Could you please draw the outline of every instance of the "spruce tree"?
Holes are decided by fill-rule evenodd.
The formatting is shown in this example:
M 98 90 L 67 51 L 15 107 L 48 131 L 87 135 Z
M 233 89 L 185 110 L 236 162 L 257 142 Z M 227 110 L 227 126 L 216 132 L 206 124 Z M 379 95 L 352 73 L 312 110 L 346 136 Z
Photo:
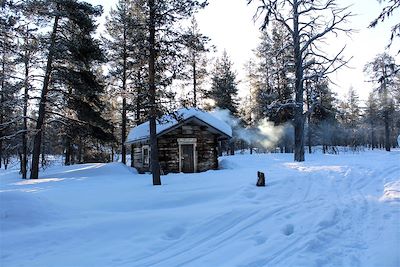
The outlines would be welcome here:
M 208 98 L 212 99 L 215 103 L 215 107 L 222 109 L 226 109 L 230 111 L 234 116 L 238 115 L 238 105 L 237 100 L 238 90 L 237 86 L 236 75 L 232 68 L 233 68 L 233 64 L 228 56 L 226 51 L 224 51 L 221 58 L 217 59 L 214 65 L 214 69 L 212 73 L 211 84 L 211 88 L 206 94 Z

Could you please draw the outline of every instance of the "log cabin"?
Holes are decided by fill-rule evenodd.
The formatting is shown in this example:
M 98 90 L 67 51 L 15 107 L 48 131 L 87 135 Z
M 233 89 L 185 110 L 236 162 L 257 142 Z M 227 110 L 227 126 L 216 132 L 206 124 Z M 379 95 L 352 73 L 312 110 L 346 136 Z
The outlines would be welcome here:
M 160 167 L 163 174 L 181 172 L 188 173 L 201 172 L 213 169 L 218 169 L 218 146 L 221 141 L 229 140 L 232 136 L 232 129 L 228 124 L 221 120 L 216 118 L 212 114 L 196 108 L 183 108 L 170 115 L 165 115 L 157 121 L 156 129 L 159 159 Z M 131 129 L 129 133 L 125 144 L 131 146 L 131 166 L 137 169 L 139 173 L 150 172 L 150 163 L 149 123 L 148 121 Z

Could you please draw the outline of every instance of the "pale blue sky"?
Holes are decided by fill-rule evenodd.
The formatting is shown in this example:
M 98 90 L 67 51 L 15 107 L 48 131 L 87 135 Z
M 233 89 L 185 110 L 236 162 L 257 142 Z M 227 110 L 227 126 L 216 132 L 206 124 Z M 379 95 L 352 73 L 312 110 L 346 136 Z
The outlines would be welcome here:
M 342 36 L 338 38 L 333 38 L 329 40 L 326 48 L 333 52 L 339 49 L 346 43 L 346 57 L 354 56 L 349 65 L 352 68 L 345 68 L 332 75 L 331 78 L 337 85 L 332 87 L 342 98 L 348 90 L 351 85 L 359 92 L 361 99 L 366 99 L 368 94 L 372 88 L 372 84 L 364 82 L 367 78 L 362 71 L 365 64 L 373 59 L 376 54 L 384 52 L 389 40 L 390 32 L 390 26 L 394 24 L 400 15 L 399 9 L 394 16 L 385 23 L 380 24 L 374 29 L 368 29 L 367 26 L 381 11 L 382 7 L 377 0 L 338 0 L 339 6 L 350 6 L 351 11 L 355 14 L 348 26 L 357 30 L 350 38 Z M 212 39 L 212 43 L 217 46 L 218 52 L 217 57 L 225 48 L 234 63 L 239 80 L 245 80 L 244 64 L 252 57 L 252 50 L 257 46 L 259 33 L 258 29 L 259 23 L 253 21 L 254 7 L 247 6 L 247 0 L 209 0 L 209 5 L 198 13 L 196 17 L 201 31 Z M 100 0 L 86 0 L 91 3 L 103 5 L 106 15 L 111 7 L 118 1 L 114 0 L 104 1 Z M 396 52 L 400 47 L 400 42 L 396 41 L 393 45 L 389 53 L 396 57 L 397 63 L 399 63 L 399 56 L 396 56 Z M 245 83 L 239 85 L 243 95 L 245 89 Z

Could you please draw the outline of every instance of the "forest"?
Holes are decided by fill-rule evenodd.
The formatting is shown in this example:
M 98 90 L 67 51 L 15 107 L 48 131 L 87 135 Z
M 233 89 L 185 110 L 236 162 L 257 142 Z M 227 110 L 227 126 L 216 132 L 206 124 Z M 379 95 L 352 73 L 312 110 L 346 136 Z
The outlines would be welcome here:
M 329 75 L 346 66 L 351 59 L 343 55 L 344 47 L 334 52 L 324 41 L 329 35 L 341 33 L 351 35 L 352 30 L 346 24 L 354 14 L 334 0 L 288 0 L 246 1 L 258 6 L 255 18 L 260 24 L 261 37 L 246 66 L 235 66 L 226 50 L 213 59 L 217 49 L 210 38 L 202 33 L 196 20 L 196 11 L 207 7 L 207 0 L 118 0 L 106 17 L 103 31 L 99 30 L 98 19 L 103 15 L 103 8 L 84 1 L 72 0 L 0 0 L 0 168 L 6 169 L 13 162 L 18 161 L 21 177 L 35 179 L 53 156 L 62 156 L 64 165 L 93 162 L 126 161 L 131 149 L 125 145 L 128 129 L 150 120 L 151 162 L 157 162 L 155 131 L 156 119 L 181 107 L 194 107 L 209 111 L 217 109 L 229 112 L 235 136 L 227 147 L 231 153 L 242 150 L 294 153 L 294 161 L 303 162 L 306 154 L 320 149 L 325 153 L 339 153 L 338 146 L 354 151 L 380 149 L 388 151 L 397 146 L 397 137 L 400 132 L 400 67 L 393 56 L 384 51 L 371 58 L 364 68 L 365 75 L 374 87 L 366 101 L 361 101 L 356 88 L 349 88 L 346 98 L 341 100 L 333 90 Z M 251 133 L 260 133 L 260 123 L 268 121 L 271 128 L 279 128 L 279 138 L 265 146 L 262 140 L 245 137 Z M 371 28 L 392 16 L 393 11 L 400 6 L 400 0 L 383 1 L 381 16 L 371 19 Z M 153 184 L 159 184 L 160 171 L 157 164 L 152 164 Z M 235 67 L 246 68 L 246 81 L 238 81 Z M 391 41 L 400 37 L 400 23 L 392 28 Z M 245 83 L 246 91 L 243 96 L 239 96 L 238 83 Z

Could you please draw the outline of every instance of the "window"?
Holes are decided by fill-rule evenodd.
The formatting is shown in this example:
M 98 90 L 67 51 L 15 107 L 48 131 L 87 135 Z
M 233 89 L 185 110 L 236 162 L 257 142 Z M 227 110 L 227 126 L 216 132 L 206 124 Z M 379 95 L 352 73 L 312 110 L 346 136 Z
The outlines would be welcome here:
M 149 166 L 150 160 L 150 156 L 149 154 L 150 150 L 148 145 L 146 145 L 142 147 L 142 158 L 143 166 Z

